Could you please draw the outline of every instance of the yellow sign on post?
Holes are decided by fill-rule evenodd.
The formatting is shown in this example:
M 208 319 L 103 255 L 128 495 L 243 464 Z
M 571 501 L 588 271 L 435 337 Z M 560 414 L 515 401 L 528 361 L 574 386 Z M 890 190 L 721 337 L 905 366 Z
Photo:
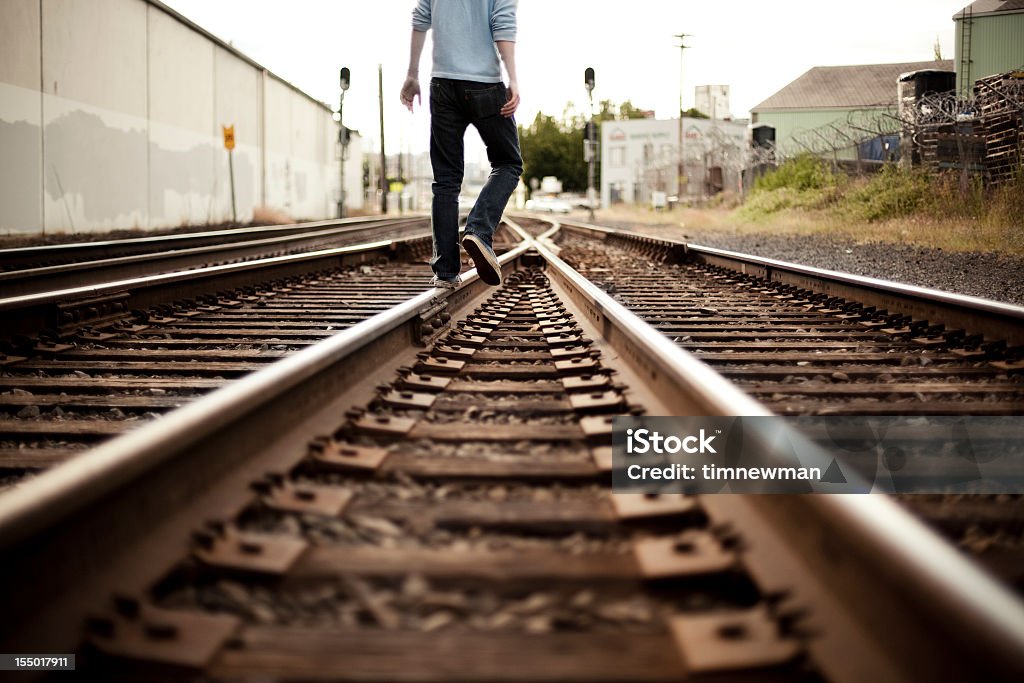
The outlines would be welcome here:
M 231 190 L 232 213 L 233 221 L 236 225 L 238 221 L 237 214 L 233 165 L 233 151 L 235 147 L 235 135 L 234 124 L 230 126 L 222 126 L 224 142 L 224 146 L 228 153 L 230 186 Z

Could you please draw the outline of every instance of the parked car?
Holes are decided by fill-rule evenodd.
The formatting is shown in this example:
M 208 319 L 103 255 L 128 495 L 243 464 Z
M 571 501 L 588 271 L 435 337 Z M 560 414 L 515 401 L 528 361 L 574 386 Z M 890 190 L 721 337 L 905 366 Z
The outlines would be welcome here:
M 527 201 L 525 207 L 529 211 L 556 213 L 569 213 L 571 209 L 571 205 L 566 201 L 553 197 L 538 197 Z

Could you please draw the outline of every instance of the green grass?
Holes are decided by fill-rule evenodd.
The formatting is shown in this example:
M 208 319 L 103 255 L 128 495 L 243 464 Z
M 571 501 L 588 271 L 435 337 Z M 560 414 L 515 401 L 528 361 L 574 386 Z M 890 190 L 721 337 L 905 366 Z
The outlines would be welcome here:
M 985 188 L 977 177 L 964 184 L 957 172 L 935 173 L 920 169 L 905 169 L 891 165 L 868 177 L 852 178 L 832 172 L 828 163 L 815 157 L 803 156 L 786 162 L 758 180 L 745 203 L 732 213 L 735 220 L 764 225 L 811 221 L 864 238 L 908 242 L 966 250 L 995 250 L 1024 254 L 1024 173 L 999 187 Z
M 921 245 L 961 251 L 996 251 L 1024 255 L 1024 171 L 1015 179 L 995 187 L 984 187 L 977 177 L 962 185 L 962 178 L 955 172 L 940 173 L 889 166 L 870 176 L 852 178 L 842 173 L 835 173 L 824 160 L 806 156 L 788 161 L 759 179 L 745 202 L 720 221 L 737 229 L 777 233 L 842 232 L 858 240 Z
M 833 173 L 830 167 L 821 160 L 810 155 L 803 155 L 786 162 L 773 171 L 757 179 L 750 197 L 737 211 L 738 217 L 757 222 L 786 210 L 808 210 L 823 209 L 835 201 L 843 178 Z

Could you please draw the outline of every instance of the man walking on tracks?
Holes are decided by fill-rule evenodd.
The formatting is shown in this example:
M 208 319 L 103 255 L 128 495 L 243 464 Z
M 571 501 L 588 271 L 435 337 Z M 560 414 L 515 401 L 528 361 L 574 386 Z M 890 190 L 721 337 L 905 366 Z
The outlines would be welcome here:
M 430 88 L 431 131 L 430 154 L 434 177 L 432 211 L 434 286 L 452 289 L 458 287 L 461 262 L 458 245 L 458 198 L 464 174 L 464 135 L 469 124 L 475 126 L 485 144 L 492 171 L 468 217 L 462 245 L 472 259 L 482 280 L 493 286 L 501 283 L 501 272 L 491 245 L 492 235 L 523 170 L 514 113 L 520 102 L 515 63 L 516 13 L 518 0 L 419 0 L 412 13 L 412 31 L 409 72 L 401 91 L 401 102 L 412 112 L 413 100 L 421 97 L 418 75 L 419 62 L 427 30 L 433 29 L 433 67 Z M 502 81 L 499 54 L 509 76 L 507 88 Z

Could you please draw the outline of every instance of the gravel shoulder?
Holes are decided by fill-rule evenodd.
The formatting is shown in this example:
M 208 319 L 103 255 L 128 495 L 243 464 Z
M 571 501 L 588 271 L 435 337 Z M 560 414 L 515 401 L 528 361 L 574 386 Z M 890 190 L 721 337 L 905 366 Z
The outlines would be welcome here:
M 690 243 L 729 250 L 806 265 L 994 300 L 1024 306 L 1024 258 L 991 252 L 954 252 L 941 249 L 894 243 L 860 242 L 851 236 L 842 234 L 774 235 L 702 230 L 670 224 L 645 224 L 597 217 L 596 224 L 657 236 L 685 240 Z

